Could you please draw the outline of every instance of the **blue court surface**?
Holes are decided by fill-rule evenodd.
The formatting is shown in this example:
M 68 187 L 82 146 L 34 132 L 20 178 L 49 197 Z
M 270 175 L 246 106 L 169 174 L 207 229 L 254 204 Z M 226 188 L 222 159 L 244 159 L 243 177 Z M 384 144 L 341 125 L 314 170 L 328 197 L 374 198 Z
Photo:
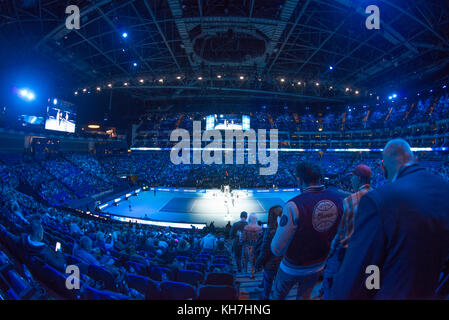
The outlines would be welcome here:
M 232 194 L 225 194 L 217 190 L 208 190 L 204 193 L 184 193 L 169 191 L 157 191 L 156 196 L 153 191 L 141 192 L 138 196 L 129 198 L 129 200 L 119 202 L 117 206 L 110 206 L 104 211 L 110 214 L 120 215 L 132 218 L 147 219 L 158 221 L 171 222 L 198 223 L 209 223 L 213 220 L 217 227 L 224 226 L 229 220 L 232 223 L 239 220 L 240 212 L 245 211 L 249 213 L 256 213 L 258 218 L 266 223 L 268 209 L 275 205 L 279 205 L 283 206 L 285 202 L 297 195 L 299 192 L 286 191 L 259 193 L 255 193 L 243 191 L 233 191 Z M 131 203 L 131 210 L 129 206 Z

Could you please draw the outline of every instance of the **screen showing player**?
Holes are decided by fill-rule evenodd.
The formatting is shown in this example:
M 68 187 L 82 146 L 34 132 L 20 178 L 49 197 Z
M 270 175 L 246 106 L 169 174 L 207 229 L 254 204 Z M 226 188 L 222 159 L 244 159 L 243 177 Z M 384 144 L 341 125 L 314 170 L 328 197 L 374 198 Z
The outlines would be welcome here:
M 211 129 L 220 130 L 250 130 L 250 117 L 246 115 L 241 116 L 239 115 L 227 115 L 219 114 L 221 115 L 214 114 L 216 115 L 210 115 L 206 117 L 206 130 L 213 130 Z
M 72 111 L 72 104 L 64 101 L 59 101 L 55 98 L 53 99 L 49 99 L 49 103 L 47 106 L 47 116 L 45 124 L 45 129 L 73 133 L 75 132 L 76 122 L 76 113 Z

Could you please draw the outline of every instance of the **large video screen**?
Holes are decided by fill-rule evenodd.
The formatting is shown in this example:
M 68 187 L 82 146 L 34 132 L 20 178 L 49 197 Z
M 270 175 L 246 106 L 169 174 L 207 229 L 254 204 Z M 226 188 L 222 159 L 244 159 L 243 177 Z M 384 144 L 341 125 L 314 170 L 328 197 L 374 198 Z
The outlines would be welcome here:
M 33 127 L 42 127 L 44 124 L 44 117 L 42 117 L 31 115 L 22 115 L 20 116 L 19 116 L 18 120 L 24 127 L 28 126 Z
M 73 104 L 62 100 L 58 100 L 57 98 L 49 99 L 47 107 L 47 113 L 45 125 L 45 129 L 65 132 L 74 133 L 76 125 L 76 114 L 73 110 Z
M 219 114 L 221 115 L 213 114 L 215 115 L 210 115 L 206 117 L 206 130 L 213 130 L 211 129 L 220 130 L 250 130 L 250 117 L 247 115 L 239 116 L 241 115 L 227 115 Z

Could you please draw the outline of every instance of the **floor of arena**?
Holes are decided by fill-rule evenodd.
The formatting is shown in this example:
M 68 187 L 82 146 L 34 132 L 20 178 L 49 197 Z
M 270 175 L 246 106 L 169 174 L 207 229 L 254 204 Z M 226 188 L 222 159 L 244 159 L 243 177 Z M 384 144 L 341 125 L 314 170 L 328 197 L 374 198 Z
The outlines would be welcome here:
M 132 218 L 145 219 L 168 222 L 199 223 L 204 223 L 208 224 L 213 220 L 216 227 L 222 227 L 226 225 L 228 221 L 234 222 L 239 220 L 239 216 L 242 211 L 247 211 L 249 214 L 256 213 L 258 219 L 265 222 L 269 208 L 275 205 L 279 205 L 283 206 L 285 202 L 297 195 L 299 192 L 281 191 L 274 193 L 255 193 L 243 191 L 234 191 L 230 194 L 223 193 L 219 190 L 207 190 L 206 193 L 184 193 L 169 191 L 157 191 L 156 194 L 152 191 L 142 192 L 136 197 L 131 197 L 127 200 L 119 202 L 116 206 L 111 206 L 104 210 L 110 214 L 124 216 Z

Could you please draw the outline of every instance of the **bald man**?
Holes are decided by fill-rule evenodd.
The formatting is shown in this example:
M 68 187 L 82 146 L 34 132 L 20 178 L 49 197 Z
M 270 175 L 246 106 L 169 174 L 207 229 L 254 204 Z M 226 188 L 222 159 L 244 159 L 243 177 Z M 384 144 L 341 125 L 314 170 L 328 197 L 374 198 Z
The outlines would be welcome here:
M 354 224 L 354 232 L 348 243 L 348 247 L 341 267 L 335 276 L 331 294 L 332 299 L 433 299 L 445 259 L 449 253 L 449 183 L 441 178 L 432 174 L 415 162 L 415 158 L 408 143 L 401 139 L 394 139 L 387 143 L 383 152 L 383 167 L 387 180 L 385 185 L 368 193 L 361 198 Z

